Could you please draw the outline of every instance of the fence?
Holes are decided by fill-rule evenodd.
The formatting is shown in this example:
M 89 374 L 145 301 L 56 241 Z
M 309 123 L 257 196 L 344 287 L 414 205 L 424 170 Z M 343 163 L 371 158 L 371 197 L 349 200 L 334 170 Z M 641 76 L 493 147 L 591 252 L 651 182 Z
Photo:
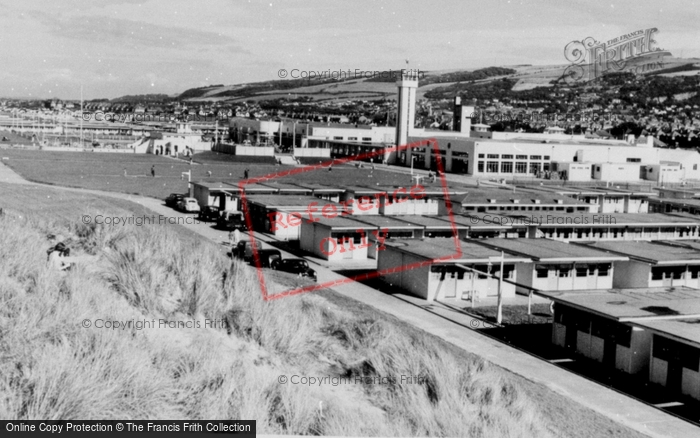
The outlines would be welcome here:
M 234 155 L 251 156 L 267 156 L 271 157 L 274 156 L 275 151 L 274 147 L 258 146 L 232 145 L 219 143 L 213 146 L 212 151 Z

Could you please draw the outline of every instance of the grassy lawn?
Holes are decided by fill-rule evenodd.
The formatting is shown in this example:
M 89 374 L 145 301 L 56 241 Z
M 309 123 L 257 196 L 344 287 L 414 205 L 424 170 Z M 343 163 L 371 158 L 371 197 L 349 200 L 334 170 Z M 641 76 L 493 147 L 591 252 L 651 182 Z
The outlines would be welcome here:
M 28 138 L 20 135 L 7 130 L 0 130 L 0 138 L 5 137 L 9 140 L 7 141 L 0 142 L 0 146 L 8 146 L 12 144 L 33 145 L 32 141 Z M 28 134 L 27 134 L 30 138 L 32 137 Z
M 260 177 L 296 169 L 292 167 L 256 163 L 220 162 L 212 159 L 212 155 L 207 155 L 204 164 L 191 165 L 186 161 L 147 154 L 128 154 L 56 152 L 8 149 L 2 151 L 2 156 L 10 158 L 5 163 L 28 180 L 62 186 L 74 187 L 141 195 L 161 199 L 172 193 L 185 193 L 188 188 L 187 180 L 182 181 L 182 172 L 192 171 L 192 181 L 226 182 L 236 184 L 243 178 L 245 169 L 249 169 L 249 177 Z M 332 187 L 343 187 L 353 185 L 411 185 L 412 181 L 408 175 L 385 171 L 378 166 L 373 172 L 367 167 L 361 169 L 350 165 L 333 166 L 332 172 L 325 169 L 311 170 L 289 176 L 275 177 L 273 181 L 292 183 L 314 183 Z M 156 177 L 151 177 L 150 167 L 155 165 Z M 439 181 L 433 184 L 423 181 L 424 186 L 439 186 Z M 123 176 L 126 168 L 127 177 Z M 194 157 L 197 162 L 199 154 Z
M 64 193 L 59 189 L 2 184 L 0 188 L 0 204 L 6 213 L 0 218 L 0 291 L 0 385 L 3 389 L 0 418 L 134 419 L 240 418 L 257 420 L 258 431 L 263 434 L 362 436 L 587 437 L 591 436 L 634 437 L 641 436 L 555 394 L 383 313 L 329 291 L 269 302 L 262 302 L 254 268 L 230 261 L 217 245 L 178 230 L 178 226 L 148 227 L 83 226 L 76 218 L 84 210 L 116 215 L 150 213 L 136 204 L 84 194 Z M 46 253 L 50 235 L 66 235 L 76 256 L 90 256 L 90 260 L 63 274 L 46 266 Z M 341 384 L 312 385 L 280 383 L 280 376 L 302 376 L 348 380 Z M 99 329 L 96 321 L 158 321 L 154 326 L 128 326 L 121 330 Z M 420 381 L 411 384 L 367 382 L 385 377 L 420 376 Z M 205 321 L 221 321 L 217 326 L 207 326 Z M 85 319 L 96 325 L 86 328 Z

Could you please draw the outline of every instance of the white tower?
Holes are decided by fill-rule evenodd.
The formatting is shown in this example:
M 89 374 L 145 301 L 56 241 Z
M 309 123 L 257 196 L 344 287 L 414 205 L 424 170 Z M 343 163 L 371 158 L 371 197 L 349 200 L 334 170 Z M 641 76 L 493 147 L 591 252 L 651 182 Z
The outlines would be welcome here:
M 401 72 L 401 78 L 397 81 L 398 93 L 396 136 L 396 144 L 400 146 L 408 144 L 408 137 L 413 131 L 415 120 L 415 110 L 416 92 L 418 85 L 418 71 L 412 70 L 407 70 L 403 69 Z

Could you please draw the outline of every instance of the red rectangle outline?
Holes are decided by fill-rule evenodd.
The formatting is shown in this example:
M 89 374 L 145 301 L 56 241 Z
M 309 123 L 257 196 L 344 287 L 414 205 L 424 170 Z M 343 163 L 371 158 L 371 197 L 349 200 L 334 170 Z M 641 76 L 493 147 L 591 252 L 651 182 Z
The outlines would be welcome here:
M 359 275 L 343 279 L 289 290 L 271 295 L 268 294 L 260 258 L 256 247 L 252 221 L 248 209 L 244 187 L 248 184 L 260 183 L 283 177 L 295 175 L 321 169 L 336 164 L 342 164 L 352 161 L 375 157 L 386 152 L 396 152 L 429 145 L 433 148 L 436 156 L 440 157 L 438 142 L 434 138 L 430 138 L 405 145 L 400 145 L 338 159 L 334 159 L 322 163 L 301 167 L 240 181 L 238 185 L 241 196 L 241 202 L 251 242 L 254 263 L 256 268 L 263 299 L 267 301 L 288 297 L 361 280 L 366 280 L 380 276 L 431 265 L 436 262 L 451 260 L 462 257 L 462 251 L 455 221 L 444 171 L 442 159 L 437 160 L 438 174 L 440 175 L 444 198 L 452 230 L 456 250 L 455 254 L 401 266 Z

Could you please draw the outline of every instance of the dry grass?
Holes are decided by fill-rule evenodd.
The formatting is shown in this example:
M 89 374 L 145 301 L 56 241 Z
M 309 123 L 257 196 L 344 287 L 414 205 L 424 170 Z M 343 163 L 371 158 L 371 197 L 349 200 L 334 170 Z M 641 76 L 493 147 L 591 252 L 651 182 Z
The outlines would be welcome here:
M 214 245 L 180 236 L 169 227 L 156 228 L 85 226 L 60 214 L 49 216 L 34 211 L 38 206 L 23 207 L 0 193 L 6 214 L 0 218 L 0 352 L 0 419 L 255 419 L 260 433 L 371 436 L 405 436 L 542 437 L 567 435 L 566 424 L 554 424 L 522 386 L 522 380 L 470 354 L 457 354 L 441 340 L 401 324 L 378 312 L 347 306 L 325 294 L 309 294 L 271 302 L 262 301 L 254 269 L 228 260 Z M 73 255 L 93 257 L 63 276 L 45 266 L 50 235 L 61 234 L 72 242 Z M 280 376 L 329 378 L 323 385 L 279 384 Z M 114 215 L 127 211 L 94 198 L 90 208 Z M 130 322 L 126 329 L 114 330 L 96 327 L 97 320 Z M 67 196 L 58 203 L 70 205 L 79 213 L 81 205 Z M 420 376 L 420 382 L 400 382 L 401 376 Z M 372 383 L 366 379 L 395 378 L 396 382 Z M 29 199 L 30 189 L 17 189 L 25 202 Z M 80 325 L 86 318 L 93 324 L 89 329 Z M 205 325 L 211 320 L 222 321 L 212 328 Z M 190 328 L 172 325 L 190 323 Z

